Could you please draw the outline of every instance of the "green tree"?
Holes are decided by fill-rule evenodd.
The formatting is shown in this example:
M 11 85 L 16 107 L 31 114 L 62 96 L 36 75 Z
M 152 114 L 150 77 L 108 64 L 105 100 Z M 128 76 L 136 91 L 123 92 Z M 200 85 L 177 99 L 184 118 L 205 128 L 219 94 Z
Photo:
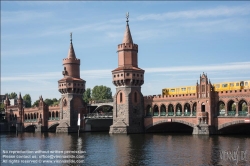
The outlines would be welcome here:
M 0 106 L 0 112 L 4 112 L 5 105 L 3 104 L 5 103 L 1 103 Z
M 17 94 L 14 92 L 13 92 L 9 94 L 9 99 L 16 99 L 17 98 Z
M 38 108 L 39 102 L 41 100 L 37 100 L 33 103 L 32 107 L 37 106 Z
M 53 104 L 53 100 L 49 99 L 45 99 L 44 101 L 48 106 L 52 106 Z
M 25 94 L 23 97 L 23 99 L 25 102 L 25 107 L 27 108 L 31 107 L 31 98 L 29 94 Z
M 91 99 L 91 89 L 89 88 L 87 88 L 83 95 L 83 99 L 85 103 L 89 103 L 89 102 Z
M 99 86 L 95 86 L 92 90 L 92 99 L 95 100 L 111 99 L 112 99 L 112 95 L 111 88 L 101 85 Z

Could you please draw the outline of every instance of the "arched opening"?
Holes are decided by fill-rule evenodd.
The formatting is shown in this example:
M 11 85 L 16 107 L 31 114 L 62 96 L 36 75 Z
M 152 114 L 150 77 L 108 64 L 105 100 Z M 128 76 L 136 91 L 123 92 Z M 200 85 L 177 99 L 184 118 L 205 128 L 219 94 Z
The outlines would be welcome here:
M 194 116 L 196 116 L 197 109 L 197 105 L 196 101 L 193 105 L 193 109 L 192 114 Z
M 39 118 L 39 114 L 37 112 L 37 117 L 36 115 L 37 119 Z
M 59 114 L 57 110 L 56 113 L 56 118 L 59 118 Z
M 155 105 L 153 111 L 153 116 L 158 116 L 159 114 L 159 109 L 157 105 Z
M 30 114 L 28 114 L 28 120 L 30 120 Z
M 168 116 L 174 116 L 174 108 L 172 104 L 169 104 L 168 107 Z
M 31 112 L 31 120 L 33 120 L 33 114 Z
M 247 116 L 248 112 L 248 109 L 247 102 L 243 100 L 241 100 L 238 104 L 238 116 Z
M 51 120 L 51 112 L 49 112 L 49 120 Z
M 27 120 L 27 114 L 24 115 L 25 120 Z
M 134 102 L 137 103 L 137 92 L 134 92 Z
M 201 106 L 201 112 L 205 112 L 206 111 L 205 104 L 206 103 L 202 103 Z
M 146 109 L 146 116 L 152 116 L 152 109 L 150 105 L 148 105 Z
M 52 120 L 56 119 L 55 118 L 55 112 L 53 110 L 52 115 Z
M 166 116 L 166 109 L 165 105 L 161 105 L 160 110 L 160 116 Z
M 235 123 L 237 124 L 230 125 L 223 128 L 219 130 L 218 129 L 218 134 L 236 134 L 245 135 L 249 135 L 250 133 L 250 123 L 237 123 L 239 124 Z
M 176 116 L 181 116 L 182 114 L 182 108 L 181 104 L 178 103 L 176 106 Z
M 193 130 L 193 127 L 187 125 L 182 123 L 176 122 L 163 122 L 161 123 L 160 123 L 150 127 L 147 129 L 146 130 L 147 133 L 183 133 L 192 134 Z
M 188 103 L 187 102 L 184 106 L 184 116 L 190 116 L 191 114 L 190 104 Z
M 122 102 L 123 98 L 122 100 L 123 95 L 122 97 L 122 92 L 120 92 L 120 102 Z
M 36 126 L 34 125 L 30 125 L 26 127 L 25 130 L 27 132 L 35 132 L 35 130 Z
M 42 118 L 42 114 L 40 112 L 40 118 Z
M 36 121 L 36 113 L 34 113 L 34 118 Z
M 51 132 L 56 132 L 56 127 L 60 124 L 58 123 L 54 123 L 56 124 L 51 124 L 53 125 L 49 126 L 48 131 Z
M 235 116 L 236 112 L 236 103 L 232 100 L 231 99 L 228 103 L 228 108 L 227 115 L 230 116 Z
M 219 101 L 218 104 L 218 110 L 217 115 L 220 116 L 224 116 L 226 112 L 225 111 L 225 103 L 223 101 Z
M 14 119 L 17 120 L 17 116 L 16 113 Z

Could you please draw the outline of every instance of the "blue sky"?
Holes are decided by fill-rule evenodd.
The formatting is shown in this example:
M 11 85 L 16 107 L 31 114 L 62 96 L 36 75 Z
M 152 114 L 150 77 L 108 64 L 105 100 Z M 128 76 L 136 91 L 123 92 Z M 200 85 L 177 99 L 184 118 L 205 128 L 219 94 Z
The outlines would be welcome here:
M 57 89 L 57 81 L 62 78 L 62 59 L 67 56 L 70 42 L 70 32 L 73 32 L 73 44 L 77 58 L 81 59 L 81 78 L 86 80 L 86 88 L 92 88 L 96 85 L 103 85 L 111 87 L 113 95 L 115 91 L 115 87 L 112 83 L 111 71 L 118 66 L 117 45 L 121 43 L 124 34 L 126 22 L 125 16 L 126 12 L 130 13 L 129 23 L 134 43 L 139 44 L 139 67 L 145 70 L 145 82 L 142 88 L 143 95 L 161 94 L 161 88 L 178 86 L 195 85 L 201 73 L 206 72 L 212 83 L 243 80 L 250 80 L 250 2 L 245 1 L 239 2 L 220 2 L 212 1 L 201 2 L 195 1 L 187 2 L 163 1 L 117 2 L 113 1 L 105 2 L 76 1 L 72 2 L 67 1 L 57 2 L 47 1 L 33 2 L 29 1 L 17 2 L 1 2 L 1 94 L 13 92 L 31 95 L 33 103 L 41 95 L 45 98 L 60 98 L 60 94 Z

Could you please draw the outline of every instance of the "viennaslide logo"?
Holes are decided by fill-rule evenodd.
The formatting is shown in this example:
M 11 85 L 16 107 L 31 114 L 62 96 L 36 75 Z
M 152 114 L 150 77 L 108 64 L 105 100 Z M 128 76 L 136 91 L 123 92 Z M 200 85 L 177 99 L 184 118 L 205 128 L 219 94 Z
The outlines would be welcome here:
M 220 151 L 220 159 L 226 161 L 232 161 L 236 162 L 236 164 L 240 161 L 247 161 L 247 150 L 243 151 L 240 151 L 239 149 L 239 145 L 236 150 L 228 150 Z

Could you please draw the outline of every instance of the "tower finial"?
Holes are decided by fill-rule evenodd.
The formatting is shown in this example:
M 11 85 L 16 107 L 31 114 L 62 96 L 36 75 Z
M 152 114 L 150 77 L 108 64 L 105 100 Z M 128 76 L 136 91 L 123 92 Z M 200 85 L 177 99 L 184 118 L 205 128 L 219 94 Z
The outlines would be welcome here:
M 128 21 L 129 16 L 129 12 L 126 13 L 126 18 L 127 20 L 126 21 L 128 25 L 129 19 Z
M 70 41 L 72 44 L 72 32 L 70 32 Z

